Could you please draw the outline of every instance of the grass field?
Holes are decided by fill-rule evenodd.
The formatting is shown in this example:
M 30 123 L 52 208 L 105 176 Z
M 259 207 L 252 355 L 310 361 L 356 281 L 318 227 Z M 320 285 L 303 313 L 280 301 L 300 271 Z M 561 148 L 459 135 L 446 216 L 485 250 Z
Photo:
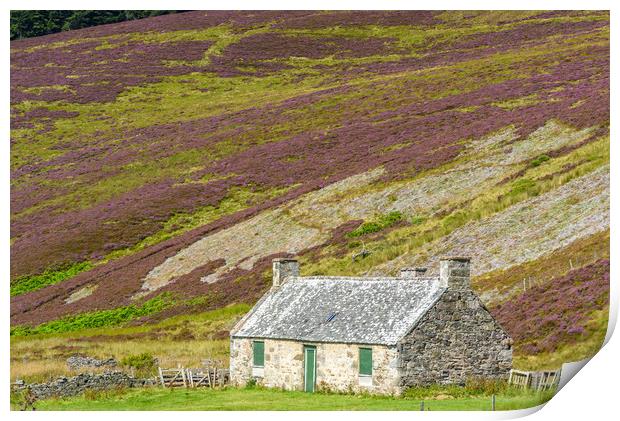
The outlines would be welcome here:
M 37 334 L 29 336 L 11 336 L 11 382 L 21 378 L 28 382 L 42 382 L 52 380 L 59 376 L 71 376 L 77 374 L 67 368 L 65 360 L 76 353 L 103 359 L 113 357 L 120 361 L 122 358 L 143 353 L 150 353 L 157 358 L 162 367 L 175 367 L 180 364 L 185 367 L 199 367 L 203 358 L 215 359 L 227 364 L 229 352 L 229 330 L 239 318 L 249 310 L 249 304 L 236 304 L 215 310 L 191 315 L 181 315 L 167 318 L 159 322 L 135 326 L 113 327 L 105 327 L 53 334 Z
M 420 410 L 421 399 L 383 396 L 331 394 L 284 391 L 258 388 L 246 389 L 227 388 L 222 390 L 198 389 L 169 389 L 154 388 L 91 393 L 74 398 L 42 400 L 36 404 L 37 410 L 92 410 L 96 411 L 117 410 L 291 410 L 385 410 L 416 411 Z M 430 399 L 424 399 L 425 410 L 442 410 L 446 411 L 459 410 L 474 410 L 487 411 L 491 410 L 491 396 L 474 396 L 455 398 L 446 394 L 439 394 Z M 539 405 L 549 400 L 552 395 L 527 392 L 510 391 L 496 396 L 496 410 L 510 410 L 527 408 Z

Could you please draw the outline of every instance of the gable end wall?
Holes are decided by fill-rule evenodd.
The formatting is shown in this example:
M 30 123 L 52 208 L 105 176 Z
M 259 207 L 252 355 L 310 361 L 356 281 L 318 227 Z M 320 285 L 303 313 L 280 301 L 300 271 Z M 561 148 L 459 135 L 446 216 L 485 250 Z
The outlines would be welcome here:
M 471 289 L 456 290 L 448 289 L 422 318 L 415 328 L 399 342 L 399 367 L 401 387 L 438 383 L 443 384 L 464 384 L 467 379 L 474 377 L 507 378 L 512 365 L 512 356 L 511 339 L 483 306 L 478 297 Z

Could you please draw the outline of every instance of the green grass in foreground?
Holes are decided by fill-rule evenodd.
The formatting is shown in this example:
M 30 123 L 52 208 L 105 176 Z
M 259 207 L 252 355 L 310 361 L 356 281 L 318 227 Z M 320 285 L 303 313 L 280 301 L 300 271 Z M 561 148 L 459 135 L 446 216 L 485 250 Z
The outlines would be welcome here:
M 420 407 L 420 400 L 385 396 L 330 394 L 283 391 L 258 388 L 246 389 L 229 388 L 222 390 L 198 389 L 171 389 L 151 388 L 120 391 L 102 392 L 98 394 L 88 394 L 68 399 L 53 399 L 37 402 L 36 406 L 37 410 L 224 410 L 403 410 L 419 411 Z M 477 396 L 454 399 L 434 399 L 424 400 L 426 410 L 491 410 L 491 396 Z M 551 394 L 537 394 L 530 392 L 519 392 L 496 395 L 496 410 L 509 410 L 527 408 L 542 404 L 551 398 Z

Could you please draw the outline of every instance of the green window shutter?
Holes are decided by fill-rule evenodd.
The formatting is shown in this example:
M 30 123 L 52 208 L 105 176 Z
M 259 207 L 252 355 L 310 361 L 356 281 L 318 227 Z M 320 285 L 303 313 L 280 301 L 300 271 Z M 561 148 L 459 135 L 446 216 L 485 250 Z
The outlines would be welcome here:
M 372 375 L 372 348 L 359 348 L 359 375 Z
M 254 341 L 253 344 L 253 365 L 259 367 L 263 367 L 264 365 L 264 342 L 260 341 Z

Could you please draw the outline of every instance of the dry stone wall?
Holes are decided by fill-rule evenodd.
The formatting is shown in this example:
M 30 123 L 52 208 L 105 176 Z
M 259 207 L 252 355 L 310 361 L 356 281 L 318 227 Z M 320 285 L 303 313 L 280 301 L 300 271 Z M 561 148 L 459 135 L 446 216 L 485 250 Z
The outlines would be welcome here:
M 84 373 L 70 378 L 64 377 L 60 377 L 52 382 L 26 385 L 21 386 L 20 390 L 29 387 L 34 396 L 38 399 L 46 399 L 52 397 L 66 397 L 78 395 L 89 389 L 98 390 L 112 389 L 122 387 L 135 387 L 152 386 L 156 384 L 156 379 L 140 379 L 134 378 L 120 371 L 108 372 L 100 374 Z

